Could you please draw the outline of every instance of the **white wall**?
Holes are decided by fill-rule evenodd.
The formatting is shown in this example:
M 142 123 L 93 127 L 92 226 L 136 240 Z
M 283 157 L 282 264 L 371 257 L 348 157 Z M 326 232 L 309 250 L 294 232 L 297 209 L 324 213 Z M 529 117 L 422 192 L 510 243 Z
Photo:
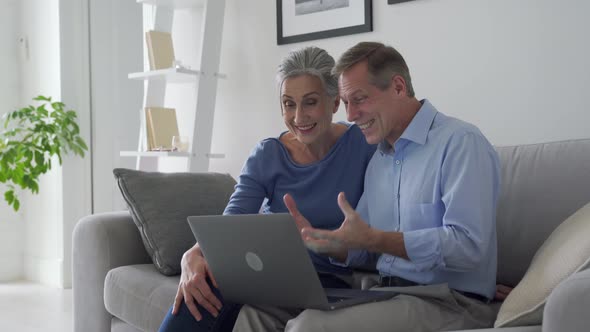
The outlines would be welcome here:
M 119 150 L 137 150 L 139 124 L 139 112 L 142 106 L 143 86 L 140 82 L 127 79 L 128 73 L 143 71 L 142 38 L 142 8 L 133 0 L 89 0 L 90 8 L 91 89 L 92 93 L 93 141 L 93 181 L 94 213 L 124 209 L 120 193 L 113 176 L 112 169 L 116 167 L 135 168 L 134 158 L 119 158 Z
M 0 97 L 0 116 L 9 111 L 16 109 L 20 106 L 19 99 L 19 90 L 20 82 L 18 68 L 20 47 L 18 31 L 18 23 L 17 19 L 20 12 L 19 2 L 3 0 L 0 4 L 0 21 L 3 27 L 0 31 L 0 45 L 4 45 L 0 50 Z M 24 241 L 24 224 L 21 212 L 16 214 L 3 198 L 3 193 L 8 188 L 0 184 L 0 281 L 20 279 L 24 273 L 23 263 Z
M 27 193 L 23 195 L 23 211 L 26 227 L 24 260 L 25 275 L 27 279 L 61 287 L 63 280 L 63 221 L 62 198 L 62 173 L 57 160 L 52 160 L 53 169 L 41 177 L 39 185 L 39 194 L 33 195 Z M 56 100 L 61 100 L 60 77 L 59 11 L 59 0 L 54 0 L 21 0 L 20 35 L 28 39 L 29 47 L 29 56 L 21 63 L 22 91 L 20 103 L 24 105 L 31 103 L 31 98 L 41 94 L 52 97 Z
M 280 46 L 276 45 L 276 14 L 275 1 L 261 0 L 227 0 L 224 23 L 220 71 L 228 75 L 227 79 L 219 81 L 212 148 L 212 152 L 225 153 L 226 159 L 211 159 L 210 171 L 227 172 L 236 177 L 251 149 L 263 138 L 277 135 L 284 130 L 274 79 L 277 63 L 291 50 L 308 44 L 323 47 L 336 57 L 355 43 L 366 40 L 382 41 L 399 49 L 409 64 L 418 98 L 430 99 L 441 112 L 475 123 L 495 145 L 517 144 L 589 137 L 590 114 L 582 97 L 590 93 L 590 68 L 586 61 L 590 56 L 590 45 L 586 42 L 590 24 L 586 17 L 590 9 L 590 2 L 582 0 L 420 0 L 389 6 L 385 1 L 373 1 L 373 32 Z M 136 13 L 134 1 L 106 1 L 92 0 L 98 11 L 91 11 L 97 31 L 93 33 L 93 95 L 96 135 L 95 182 L 95 212 L 122 208 L 111 172 L 112 167 L 134 167 L 134 163 L 117 157 L 121 148 L 135 148 L 137 143 L 137 109 L 141 107 L 142 91 L 125 78 L 128 72 L 139 69 L 142 45 L 140 12 Z M 343 108 L 336 114 L 336 120 L 345 120 L 345 114 Z M 184 42 L 193 46 L 195 39 L 187 38 Z M 175 48 L 180 49 L 182 41 L 175 40 Z
M 397 48 L 404 56 L 410 68 L 417 97 L 430 99 L 441 112 L 475 123 L 495 145 L 528 143 L 575 138 L 590 137 L 590 112 L 583 96 L 590 95 L 590 45 L 588 41 L 590 2 L 583 0 L 420 0 L 389 6 L 385 1 L 373 1 L 373 32 L 280 46 L 276 45 L 276 10 L 274 1 L 260 0 L 227 0 L 220 72 L 228 73 L 228 79 L 219 82 L 212 151 L 226 153 L 226 158 L 212 160 L 210 170 L 230 173 L 237 176 L 252 147 L 262 138 L 276 135 L 284 129 L 280 115 L 277 91 L 274 84 L 274 71 L 280 59 L 291 49 L 313 44 L 324 48 L 336 57 L 357 42 L 367 40 L 381 41 Z M 337 114 L 337 119 L 345 119 L 342 108 Z
M 76 110 L 80 132 L 80 136 L 84 139 L 88 146 L 92 146 L 91 135 L 90 74 L 89 39 L 88 41 L 89 29 L 88 0 L 60 0 L 59 8 L 60 24 L 61 77 L 62 101 L 71 109 Z M 63 157 L 62 174 L 62 197 L 63 221 L 62 232 L 63 238 L 62 255 L 63 259 L 62 270 L 62 287 L 67 288 L 71 287 L 72 233 L 77 222 L 83 217 L 92 213 L 92 174 L 91 169 L 92 151 L 87 151 L 84 158 L 70 154 Z

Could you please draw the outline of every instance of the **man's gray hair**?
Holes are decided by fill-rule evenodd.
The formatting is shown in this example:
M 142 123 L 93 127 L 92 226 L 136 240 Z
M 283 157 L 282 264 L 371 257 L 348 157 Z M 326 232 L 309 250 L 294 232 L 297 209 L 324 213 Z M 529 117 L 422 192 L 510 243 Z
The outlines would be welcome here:
M 321 48 L 311 46 L 303 48 L 290 52 L 281 62 L 278 67 L 276 78 L 278 86 L 280 91 L 285 80 L 289 78 L 306 74 L 314 76 L 319 78 L 327 94 L 332 97 L 338 96 L 338 79 L 332 72 L 335 62 L 334 58 Z
M 389 88 L 391 84 L 392 76 L 399 75 L 405 80 L 408 97 L 415 97 L 408 66 L 400 53 L 392 47 L 383 44 L 378 42 L 360 42 L 343 53 L 333 70 L 333 74 L 338 77 L 349 68 L 362 61 L 367 60 L 369 76 L 369 82 L 382 90 Z

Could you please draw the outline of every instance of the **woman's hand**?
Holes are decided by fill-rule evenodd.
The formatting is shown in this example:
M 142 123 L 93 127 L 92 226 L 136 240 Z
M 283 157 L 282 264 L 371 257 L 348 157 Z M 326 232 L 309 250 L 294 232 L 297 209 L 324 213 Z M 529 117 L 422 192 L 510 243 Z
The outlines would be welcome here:
M 195 302 L 199 304 L 216 318 L 222 306 L 221 302 L 212 291 L 207 282 L 208 277 L 217 289 L 217 284 L 197 243 L 195 245 L 184 254 L 181 261 L 181 274 L 180 281 L 175 299 L 172 313 L 176 315 L 183 300 L 184 300 L 189 310 L 198 322 L 202 319 L 202 315 L 199 311 Z

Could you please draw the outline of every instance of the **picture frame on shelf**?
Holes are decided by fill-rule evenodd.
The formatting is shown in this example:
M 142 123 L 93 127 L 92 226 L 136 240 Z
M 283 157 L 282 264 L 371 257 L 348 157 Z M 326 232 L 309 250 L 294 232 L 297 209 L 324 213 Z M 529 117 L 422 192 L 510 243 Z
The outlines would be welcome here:
M 277 44 L 279 45 L 360 33 L 372 31 L 372 0 L 276 0 L 277 16 Z

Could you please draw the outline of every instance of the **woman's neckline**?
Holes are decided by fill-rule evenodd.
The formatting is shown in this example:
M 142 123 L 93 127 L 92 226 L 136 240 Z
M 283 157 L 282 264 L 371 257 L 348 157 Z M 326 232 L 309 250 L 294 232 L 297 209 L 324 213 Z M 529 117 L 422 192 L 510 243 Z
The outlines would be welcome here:
M 294 166 L 303 168 L 313 166 L 321 163 L 329 158 L 340 145 L 343 139 L 349 132 L 354 125 L 344 122 L 337 122 L 334 124 L 346 126 L 346 128 L 331 147 L 326 155 L 320 159 L 312 162 L 306 163 L 300 163 L 295 161 L 288 149 L 281 139 L 284 135 L 288 133 L 288 131 L 282 132 L 276 139 L 279 143 L 283 152 L 287 158 Z

